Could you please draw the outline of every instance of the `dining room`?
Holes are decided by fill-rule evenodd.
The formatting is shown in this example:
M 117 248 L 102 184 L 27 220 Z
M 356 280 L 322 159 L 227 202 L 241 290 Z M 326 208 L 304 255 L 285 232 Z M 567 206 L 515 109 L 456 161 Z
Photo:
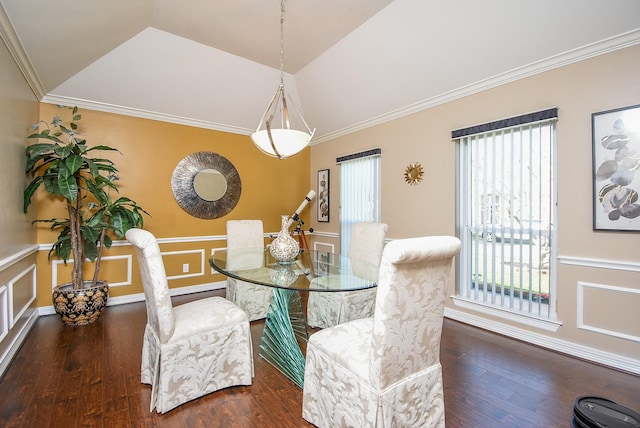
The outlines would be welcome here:
M 575 21 L 576 1 L 562 5 L 549 20 L 552 31 L 577 39 L 549 45 L 541 54 L 530 24 L 510 32 L 522 36 L 517 40 L 498 32 L 496 50 L 515 53 L 509 68 L 492 69 L 497 60 L 477 59 L 491 70 L 455 62 L 433 78 L 424 43 L 407 43 L 408 59 L 399 69 L 379 55 L 401 53 L 400 42 L 421 26 L 410 10 L 426 7 L 424 2 L 397 0 L 370 12 L 377 19 L 355 29 L 349 40 L 296 72 L 285 73 L 287 88 L 299 94 L 306 120 L 318 128 L 308 147 L 284 159 L 263 154 L 250 137 L 279 79 L 278 48 L 268 67 L 202 45 L 185 45 L 187 39 L 146 24 L 138 33 L 133 24 L 146 21 L 137 8 L 129 16 L 127 38 L 115 40 L 117 24 L 96 28 L 96 34 L 114 33 L 94 45 L 113 44 L 114 53 L 96 58 L 78 47 L 77 56 L 83 66 L 69 71 L 74 58 L 28 63 L 34 44 L 57 41 L 29 38 L 29 22 L 20 2 L 1 0 L 0 91 L 0 146 L 6 151 L 0 162 L 0 187 L 4 201 L 0 211 L 0 364 L 2 399 L 0 422 L 9 426 L 55 426 L 48 416 L 58 412 L 69 425 L 98 424 L 195 426 L 198 421 L 265 427 L 277 419 L 284 426 L 303 426 L 301 389 L 258 354 L 265 321 L 251 321 L 255 369 L 253 385 L 221 390 L 186 404 L 165 415 L 149 413 L 150 388 L 140 383 L 140 359 L 145 323 L 144 292 L 134 248 L 125 240 L 115 240 L 105 254 L 101 271 L 110 283 L 109 304 L 98 322 L 84 328 L 66 329 L 54 315 L 50 289 L 69 276 L 71 266 L 48 256 L 57 235 L 44 223 L 32 223 L 34 219 L 64 216 L 66 208 L 39 194 L 27 215 L 23 215 L 24 149 L 30 125 L 57 116 L 57 104 L 80 105 L 83 134 L 91 144 L 107 144 L 119 150 L 105 155 L 119 164 L 119 189 L 150 212 L 143 225 L 158 238 L 172 300 L 177 304 L 205 296 L 224 296 L 228 277 L 210 265 L 210 258 L 227 250 L 227 220 L 261 219 L 265 245 L 279 235 L 283 214 L 291 217 L 311 190 L 315 195 L 299 214 L 309 250 L 342 255 L 342 158 L 374 150 L 380 157 L 380 221 L 388 225 L 385 242 L 424 236 L 464 236 L 459 220 L 460 146 L 451 131 L 554 108 L 557 112 L 556 147 L 553 158 L 555 216 L 546 263 L 552 263 L 548 281 L 553 300 L 548 317 L 514 315 L 513 311 L 465 301 L 459 255 L 453 265 L 445 303 L 441 353 L 447 425 L 456 426 L 566 426 L 575 397 L 586 394 L 602 395 L 632 407 L 636 404 L 640 369 L 637 235 L 633 217 L 625 230 L 603 213 L 595 183 L 594 151 L 600 147 L 593 125 L 601 112 L 638 109 L 637 76 L 640 72 L 637 3 L 617 0 L 622 16 L 597 0 L 589 1 L 584 21 Z M 197 175 L 225 184 L 210 194 L 191 184 Z M 55 63 L 60 74 L 38 84 L 36 69 Z M 427 93 L 419 82 L 450 81 L 448 91 Z M 485 71 L 484 77 L 467 82 L 454 77 L 473 68 Z M 182 94 L 188 98 L 162 111 L 161 101 Z M 201 67 L 173 67 L 188 57 L 197 58 Z M 425 27 L 450 33 L 447 19 Z M 101 403 L 92 407 L 81 401 L 86 395 L 100 397 Z M 486 50 L 470 43 L 462 44 L 475 55 Z M 531 48 L 507 49 L 498 43 L 519 43 Z M 243 73 L 227 71 L 220 64 L 242 66 Z M 107 2 L 100 2 L 106 20 L 112 19 Z M 592 19 L 606 22 L 594 36 Z M 279 48 L 277 9 L 273 44 Z M 601 215 L 609 224 L 604 229 L 594 222 Z M 393 25 L 394 35 L 374 31 Z M 502 243 L 482 243 L 486 248 L 505 248 Z M 195 83 L 202 73 L 213 83 Z M 625 186 L 636 192 L 637 178 Z M 236 105 L 219 101 L 228 94 Z M 342 59 L 346 68 L 328 66 Z M 377 40 L 380 53 L 366 40 Z M 73 403 L 66 414 L 61 402 Z M 576 33 L 565 30 L 571 21 Z M 137 102 L 124 102 L 142 93 Z

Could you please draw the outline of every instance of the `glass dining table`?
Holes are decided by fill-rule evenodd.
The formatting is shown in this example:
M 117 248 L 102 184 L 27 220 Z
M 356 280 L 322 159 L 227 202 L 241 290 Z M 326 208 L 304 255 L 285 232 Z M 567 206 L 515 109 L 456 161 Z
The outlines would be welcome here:
M 376 287 L 377 283 L 378 266 L 335 253 L 307 250 L 302 250 L 294 261 L 284 263 L 278 262 L 272 257 L 267 248 L 247 248 L 230 250 L 216 250 L 209 261 L 212 268 L 225 275 L 238 280 L 273 288 L 271 301 L 259 347 L 259 356 L 267 361 L 295 383 L 302 388 L 304 380 L 305 357 L 303 353 L 308 337 L 307 323 L 300 292 L 341 292 L 367 289 Z

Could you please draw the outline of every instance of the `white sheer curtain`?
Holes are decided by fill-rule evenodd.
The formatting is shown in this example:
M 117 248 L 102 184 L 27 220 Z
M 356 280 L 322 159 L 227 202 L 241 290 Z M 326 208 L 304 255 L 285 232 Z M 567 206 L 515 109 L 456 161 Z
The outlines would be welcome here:
M 381 149 L 374 149 L 369 151 L 342 157 L 337 159 L 340 169 L 340 231 L 341 241 L 340 246 L 342 254 L 348 254 L 351 235 L 351 226 L 358 222 L 380 222 L 380 173 Z

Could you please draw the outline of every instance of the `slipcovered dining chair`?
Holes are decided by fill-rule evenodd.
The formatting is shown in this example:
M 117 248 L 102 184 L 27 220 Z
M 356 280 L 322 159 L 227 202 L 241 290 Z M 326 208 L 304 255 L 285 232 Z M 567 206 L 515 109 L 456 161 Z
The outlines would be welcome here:
M 143 340 L 141 370 L 141 382 L 151 386 L 150 412 L 155 408 L 158 413 L 164 413 L 186 402 L 227 387 L 239 385 L 251 385 L 253 376 L 253 358 L 250 328 L 245 312 L 231 302 L 221 297 L 209 297 L 173 307 L 170 297 L 164 265 L 156 238 L 148 231 L 134 228 L 126 232 L 126 239 L 135 247 L 145 296 L 147 319 Z
M 249 321 L 252 321 L 265 318 L 271 302 L 272 288 L 242 281 L 233 278 L 227 277 L 226 288 L 226 297 L 244 310 L 247 314 Z M 227 242 L 227 250 L 232 250 L 246 248 L 264 248 L 264 239 L 263 224 L 261 220 L 230 220 L 226 222 Z M 250 268 L 253 266 L 238 266 L 236 268 Z M 262 263 L 264 258 L 260 258 L 257 263 Z M 233 265 L 229 265 L 228 268 L 233 270 Z
M 365 290 L 323 293 L 311 292 L 308 299 L 307 312 L 307 320 L 310 327 L 325 328 L 349 321 L 372 316 L 374 311 L 376 291 L 374 288 Z M 388 225 L 383 223 L 361 222 L 352 225 L 349 253 L 352 265 L 353 274 L 376 282 Z M 330 281 L 335 278 L 331 276 L 317 278 L 312 281 Z M 376 268 L 372 273 L 371 268 Z
M 445 427 L 442 375 L 439 355 L 446 291 L 452 271 L 452 259 L 460 251 L 460 242 L 456 237 L 438 236 L 395 240 L 387 244 L 384 250 L 380 268 L 374 317 L 352 321 L 322 330 L 311 335 L 307 347 L 302 410 L 302 417 L 320 428 L 338 426 L 361 427 Z

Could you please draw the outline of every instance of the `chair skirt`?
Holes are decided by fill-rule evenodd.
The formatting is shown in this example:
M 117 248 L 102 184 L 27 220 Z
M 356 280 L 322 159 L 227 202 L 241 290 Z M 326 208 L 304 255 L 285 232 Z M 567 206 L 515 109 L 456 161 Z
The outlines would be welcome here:
M 369 366 L 371 347 L 371 332 L 373 320 L 369 318 L 339 325 L 335 327 L 317 332 L 310 337 L 307 349 L 303 396 L 302 415 L 304 419 L 321 428 L 341 426 L 350 427 L 445 427 L 442 375 L 441 367 L 439 363 L 383 389 L 375 388 L 369 378 Z
M 214 297 L 175 306 L 176 326 L 173 337 L 166 343 L 160 343 L 158 336 L 148 324 L 145 329 L 141 368 L 141 381 L 152 386 L 150 410 L 156 409 L 160 413 L 164 413 L 186 402 L 227 387 L 239 385 L 251 385 L 253 376 L 253 355 L 249 324 L 243 311 L 222 298 Z

